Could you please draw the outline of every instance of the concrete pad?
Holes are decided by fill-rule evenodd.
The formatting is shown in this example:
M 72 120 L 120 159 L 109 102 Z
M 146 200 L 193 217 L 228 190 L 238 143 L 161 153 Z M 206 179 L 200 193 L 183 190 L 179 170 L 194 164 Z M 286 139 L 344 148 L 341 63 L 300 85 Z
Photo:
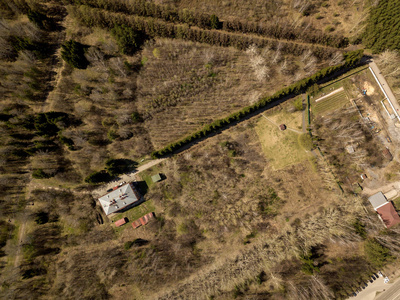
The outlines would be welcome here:
M 385 196 L 388 200 L 397 197 L 398 193 L 397 190 L 393 189 L 394 190 L 391 190 L 384 194 Z

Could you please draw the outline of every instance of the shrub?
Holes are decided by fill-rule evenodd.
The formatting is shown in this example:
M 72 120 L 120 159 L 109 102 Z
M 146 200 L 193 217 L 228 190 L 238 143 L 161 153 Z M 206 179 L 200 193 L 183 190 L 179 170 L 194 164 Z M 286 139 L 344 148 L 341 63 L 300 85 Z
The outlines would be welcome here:
M 7 223 L 6 221 L 0 220 L 0 248 L 4 247 L 5 246 L 7 241 L 10 237 L 10 230 L 11 232 L 14 228 L 14 227 L 11 223 Z
M 298 111 L 302 111 L 304 109 L 302 99 L 300 96 L 299 98 L 298 98 L 293 101 L 293 105 L 296 110 Z
M 59 141 L 63 144 L 67 146 L 69 150 L 74 150 L 74 144 L 73 140 L 64 136 L 60 134 L 59 135 Z
M 45 224 L 49 221 L 49 214 L 43 211 L 37 213 L 35 218 L 35 222 L 40 225 Z
M 25 270 L 22 275 L 23 280 L 24 279 L 28 279 L 37 276 L 43 275 L 47 273 L 46 269 L 42 268 L 33 268 L 31 269 Z
M 144 33 L 140 31 L 136 31 L 132 28 L 123 24 L 121 25 L 115 25 L 111 32 L 115 39 L 119 47 L 121 53 L 129 55 L 133 55 L 140 47 L 143 43 L 145 41 L 146 37 Z
M 210 16 L 210 23 L 211 29 L 219 29 L 221 28 L 221 24 L 218 17 L 214 14 Z
M 135 161 L 128 159 L 111 159 L 106 162 L 106 171 L 112 176 L 117 176 L 124 173 L 131 171 L 132 171 L 137 164 Z
M 112 128 L 111 127 L 107 133 L 107 138 L 111 141 L 112 141 L 119 137 L 119 136 L 116 131 Z
M 141 122 L 143 121 L 141 115 L 137 112 L 136 111 L 131 114 L 132 122 L 135 123 Z
M 129 250 L 132 246 L 133 245 L 133 241 L 129 241 L 124 243 L 124 248 L 125 250 Z
M 84 55 L 85 51 L 85 46 L 82 44 L 73 40 L 68 40 L 70 41 L 67 41 L 62 45 L 61 56 L 63 59 L 65 61 L 74 68 L 83 69 L 84 69 L 88 66 L 89 62 L 87 60 Z
M 305 274 L 309 275 L 313 275 L 315 271 L 316 272 L 319 272 L 320 270 L 318 266 L 314 263 L 314 258 L 316 258 L 316 254 L 314 253 L 314 249 L 310 249 L 312 250 L 308 253 L 300 256 L 300 259 L 302 263 L 301 269 Z
M 336 29 L 332 26 L 329 25 L 325 27 L 325 32 L 332 32 Z
M 365 228 L 365 224 L 361 223 L 361 222 L 358 218 L 353 224 L 353 226 L 357 234 L 358 234 L 364 239 L 366 239 L 367 235 L 367 232 Z
M 52 176 L 44 172 L 43 169 L 37 169 L 33 171 L 32 176 L 33 178 L 38 179 L 46 179 L 52 177 Z
M 90 184 L 95 184 L 108 182 L 112 180 L 112 176 L 104 170 L 103 170 L 99 172 L 95 172 L 91 174 L 85 178 L 85 182 L 89 183 Z
M 65 126 L 69 126 L 71 121 L 67 113 L 60 112 L 49 112 L 45 113 L 40 113 L 35 116 L 33 123 L 38 135 L 47 136 L 53 136 L 57 134 L 60 130 L 57 124 L 62 124 Z
M 48 17 L 44 14 L 41 13 L 37 11 L 29 10 L 27 15 L 29 20 L 33 23 L 35 24 L 41 29 L 45 30 L 50 29 L 50 21 Z
M 381 268 L 386 264 L 393 260 L 394 258 L 390 253 L 389 249 L 383 246 L 377 241 L 374 239 L 369 239 L 365 244 L 364 246 L 365 252 L 369 261 L 373 266 L 377 268 Z
M 13 47 L 16 51 L 27 50 L 33 51 L 38 50 L 38 45 L 32 41 L 28 38 L 27 37 L 25 38 L 14 36 L 12 36 L 11 39 L 11 43 Z
M 129 241 L 124 244 L 124 249 L 127 250 L 128 250 L 133 246 L 139 247 L 144 245 L 148 244 L 148 241 L 140 238 L 138 238 L 133 241 Z

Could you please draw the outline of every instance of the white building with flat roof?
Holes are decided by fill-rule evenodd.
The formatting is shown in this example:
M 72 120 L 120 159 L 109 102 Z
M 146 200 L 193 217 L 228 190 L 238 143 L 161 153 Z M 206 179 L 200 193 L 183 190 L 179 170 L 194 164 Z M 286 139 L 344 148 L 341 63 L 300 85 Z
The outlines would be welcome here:
M 106 215 L 109 215 L 113 213 L 117 212 L 130 206 L 140 201 L 141 197 L 135 188 L 132 183 L 127 183 L 127 184 L 114 188 L 114 190 L 98 199 Z

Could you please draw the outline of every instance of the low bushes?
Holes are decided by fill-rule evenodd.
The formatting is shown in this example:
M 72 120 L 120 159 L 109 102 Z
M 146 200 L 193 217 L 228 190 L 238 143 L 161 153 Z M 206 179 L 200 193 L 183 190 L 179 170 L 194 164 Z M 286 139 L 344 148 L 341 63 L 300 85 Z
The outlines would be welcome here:
M 106 162 L 106 171 L 112 176 L 117 176 L 124 173 L 131 171 L 137 164 L 136 162 L 129 159 L 111 159 Z
M 103 170 L 99 172 L 95 172 L 91 174 L 85 178 L 85 182 L 89 183 L 90 184 L 96 184 L 101 183 L 108 182 L 112 180 L 112 176 L 107 172 L 104 170 Z
M 114 178 L 119 175 L 130 171 L 134 169 L 137 164 L 136 162 L 129 159 L 110 159 L 106 161 L 105 169 L 98 172 L 94 172 L 85 178 L 85 182 L 91 184 L 95 184 L 109 182 Z
M 52 177 L 51 175 L 44 172 L 43 169 L 37 169 L 33 171 L 32 176 L 33 178 L 38 179 L 46 179 Z
M 246 107 L 237 112 L 233 113 L 226 118 L 217 120 L 205 126 L 200 130 L 176 142 L 172 143 L 161 149 L 155 151 L 151 154 L 153 158 L 158 158 L 172 153 L 183 146 L 189 144 L 195 140 L 206 136 L 213 132 L 215 132 L 228 125 L 234 122 L 240 121 L 252 113 L 264 107 L 269 104 L 277 101 L 287 96 L 300 94 L 306 91 L 311 86 L 317 82 L 339 71 L 350 69 L 358 64 L 363 55 L 363 50 L 358 50 L 346 53 L 345 54 L 345 62 L 343 64 L 325 68 L 311 76 L 300 81 L 277 92 L 271 96 L 263 98 L 253 105 Z

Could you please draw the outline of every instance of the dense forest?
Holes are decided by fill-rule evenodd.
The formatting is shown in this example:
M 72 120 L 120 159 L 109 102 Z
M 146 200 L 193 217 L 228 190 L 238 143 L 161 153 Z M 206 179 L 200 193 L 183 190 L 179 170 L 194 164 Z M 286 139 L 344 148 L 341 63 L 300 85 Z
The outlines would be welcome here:
M 248 3 L 229 0 L 219 4 L 204 0 L 204 8 L 220 5 L 221 9 L 204 10 L 199 1 L 89 0 L 0 0 L 0 187 L 4 195 L 0 200 L 0 299 L 146 299 L 207 298 L 266 299 L 344 299 L 369 279 L 369 275 L 400 257 L 397 229 L 383 231 L 377 224 L 377 216 L 365 212 L 365 199 L 330 188 L 321 178 L 321 169 L 308 161 L 276 170 L 264 155 L 260 139 L 256 132 L 259 113 L 278 105 L 288 111 L 303 111 L 303 102 L 293 104 L 293 98 L 317 89 L 320 83 L 334 79 L 361 64 L 365 47 L 380 52 L 388 48 L 399 49 L 393 20 L 398 12 L 393 1 L 383 0 L 371 10 L 371 17 L 363 37 L 363 45 L 353 45 L 363 24 L 347 27 L 353 18 L 345 13 L 347 3 L 338 4 L 328 1 L 252 1 Z M 154 210 L 156 219 L 135 231 L 129 223 L 120 229 L 115 227 L 116 216 L 107 217 L 96 199 L 106 190 L 104 183 L 121 181 L 122 176 L 159 157 L 168 159 L 136 175 L 136 186 L 146 201 L 130 211 L 135 218 Z M 369 6 L 354 1 L 360 16 L 367 13 Z M 162 174 L 163 181 L 155 184 L 149 179 L 156 173 Z M 388 24 L 387 35 L 382 35 L 381 23 Z M 395 51 L 382 56 L 399 60 Z M 388 73 L 397 75 L 391 65 L 384 68 Z
M 394 0 L 380 0 L 377 6 L 371 9 L 371 11 L 363 37 L 363 43 L 367 48 L 371 48 L 375 54 L 387 50 L 400 50 L 400 34 L 399 36 L 400 28 L 400 9 L 398 1 Z

